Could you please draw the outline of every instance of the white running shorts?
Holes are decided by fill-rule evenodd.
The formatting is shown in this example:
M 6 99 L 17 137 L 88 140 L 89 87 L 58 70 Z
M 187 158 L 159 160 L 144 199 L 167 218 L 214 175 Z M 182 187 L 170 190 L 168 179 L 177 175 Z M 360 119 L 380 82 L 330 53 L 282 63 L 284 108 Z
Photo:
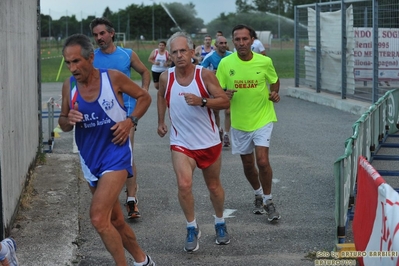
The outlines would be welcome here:
M 247 132 L 231 128 L 231 134 L 232 154 L 238 154 L 242 155 L 251 154 L 254 150 L 255 146 L 269 147 L 270 143 L 270 140 L 273 128 L 273 121 L 260 128 L 256 130 L 251 132 Z

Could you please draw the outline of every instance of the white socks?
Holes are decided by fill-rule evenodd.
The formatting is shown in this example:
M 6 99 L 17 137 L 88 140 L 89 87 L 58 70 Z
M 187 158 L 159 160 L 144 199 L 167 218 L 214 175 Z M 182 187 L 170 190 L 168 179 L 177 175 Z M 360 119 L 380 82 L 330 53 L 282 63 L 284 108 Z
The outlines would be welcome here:
M 193 227 L 197 228 L 197 223 L 195 218 L 192 222 L 187 222 L 187 227 Z
M 137 203 L 136 198 L 134 197 L 128 197 L 127 199 L 128 203 L 129 201 L 133 201 Z
M 262 187 L 258 188 L 260 189 L 254 190 L 255 195 L 263 195 L 263 191 Z
M 270 195 L 265 195 L 261 196 L 263 197 L 263 203 L 266 204 L 266 201 L 270 199 L 272 199 L 272 194 L 268 194 Z
M 225 223 L 225 219 L 222 217 L 220 218 L 215 216 L 215 225 L 219 223 Z
M 255 190 L 254 191 L 255 195 L 262 195 L 263 201 L 263 203 L 266 203 L 267 200 L 272 199 L 272 194 L 267 195 L 263 194 L 263 190 L 261 186 L 259 189 Z
M 143 266 L 148 264 L 149 260 L 147 254 L 145 260 L 145 261 L 139 263 L 135 262 L 134 265 L 135 266 Z

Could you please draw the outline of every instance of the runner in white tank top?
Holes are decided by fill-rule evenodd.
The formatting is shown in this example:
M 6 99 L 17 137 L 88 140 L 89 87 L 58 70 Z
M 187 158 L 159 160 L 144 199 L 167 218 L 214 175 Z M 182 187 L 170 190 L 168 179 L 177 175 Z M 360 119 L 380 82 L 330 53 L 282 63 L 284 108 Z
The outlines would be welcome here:
M 194 198 L 192 190 L 193 182 L 193 173 L 196 167 L 200 168 L 207 186 L 215 213 L 216 244 L 228 244 L 230 239 L 223 216 L 224 204 L 224 192 L 220 178 L 222 146 L 218 134 L 218 129 L 215 123 L 213 108 L 218 110 L 229 108 L 229 101 L 226 94 L 222 89 L 213 72 L 200 66 L 196 66 L 191 63 L 191 59 L 194 55 L 193 43 L 189 35 L 183 32 L 176 32 L 168 41 L 170 54 L 175 66 L 164 72 L 160 75 L 157 106 L 158 110 L 158 134 L 162 137 L 166 135 L 168 128 L 164 121 L 167 106 L 169 109 L 169 117 L 171 121 L 170 140 L 173 166 L 177 179 L 179 203 L 185 215 L 187 226 L 187 231 L 184 250 L 190 252 L 198 250 L 199 246 L 198 238 L 201 234 L 195 218 L 194 203 Z

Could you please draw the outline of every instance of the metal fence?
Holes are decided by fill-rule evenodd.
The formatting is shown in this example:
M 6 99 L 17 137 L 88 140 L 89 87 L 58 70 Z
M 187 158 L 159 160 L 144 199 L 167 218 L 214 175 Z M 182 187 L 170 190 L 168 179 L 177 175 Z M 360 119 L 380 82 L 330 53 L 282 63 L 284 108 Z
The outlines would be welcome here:
M 336 181 L 336 206 L 337 242 L 341 243 L 345 242 L 346 227 L 351 214 L 348 210 L 355 204 L 357 164 L 359 156 L 364 156 L 370 160 L 384 137 L 399 130 L 398 101 L 399 83 L 399 0 L 343 0 L 297 6 L 295 8 L 295 87 L 304 86 L 314 89 L 316 93 L 328 93 L 340 95 L 343 100 L 349 98 L 369 102 L 372 106 L 354 125 L 354 133 L 345 144 L 345 154 L 334 163 L 334 173 Z
M 398 132 L 399 128 L 399 110 L 398 106 L 399 100 L 399 89 L 394 90 L 390 90 L 375 103 L 370 106 L 369 110 L 358 119 L 353 126 L 353 135 L 346 140 L 344 154 L 336 160 L 334 165 L 335 187 L 336 194 L 335 197 L 335 214 L 337 229 L 337 242 L 343 244 L 346 240 L 348 221 L 353 220 L 356 197 L 357 171 L 359 156 L 363 156 L 370 162 L 379 157 L 378 152 L 388 137 Z M 397 162 L 398 156 L 389 156 L 385 155 L 384 157 L 391 157 L 384 160 L 392 160 L 393 167 L 396 171 L 379 171 L 381 175 L 390 175 L 397 176 L 399 170 Z
M 374 103 L 389 90 L 399 87 L 399 2 L 395 0 L 343 0 L 341 1 L 327 2 L 296 6 L 295 11 L 295 87 L 306 86 L 312 88 L 317 92 L 325 92 L 341 95 L 342 99 L 350 98 Z

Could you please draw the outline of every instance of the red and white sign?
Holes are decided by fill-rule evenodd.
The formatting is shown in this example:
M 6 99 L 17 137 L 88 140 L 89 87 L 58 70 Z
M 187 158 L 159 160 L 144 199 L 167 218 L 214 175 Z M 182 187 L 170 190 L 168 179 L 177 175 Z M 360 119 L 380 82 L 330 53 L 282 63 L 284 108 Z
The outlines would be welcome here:
M 356 251 L 361 251 L 366 255 L 358 258 L 360 265 L 374 265 L 378 266 L 383 265 L 399 265 L 398 257 L 399 251 L 399 195 L 390 185 L 386 184 L 384 180 L 374 168 L 369 163 L 364 157 L 359 157 L 358 169 L 357 190 L 355 210 L 355 214 L 353 222 L 353 232 Z

